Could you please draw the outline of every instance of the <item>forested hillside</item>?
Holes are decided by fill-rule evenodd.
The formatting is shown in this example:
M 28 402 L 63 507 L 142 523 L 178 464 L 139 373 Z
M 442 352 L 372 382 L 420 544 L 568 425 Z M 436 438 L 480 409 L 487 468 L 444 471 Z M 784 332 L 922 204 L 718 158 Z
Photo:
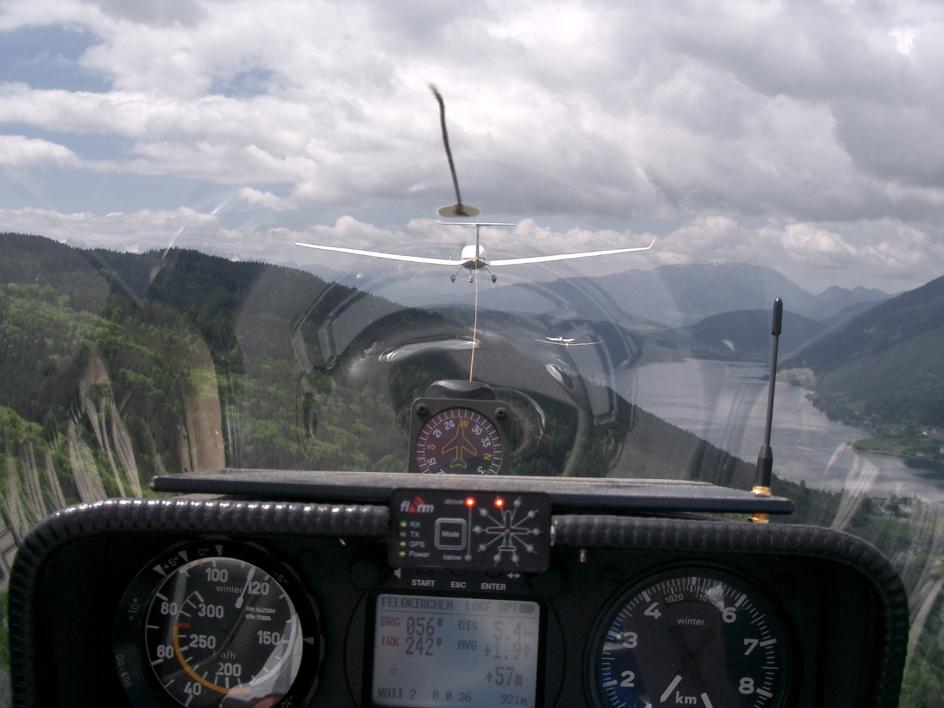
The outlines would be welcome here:
M 357 428 L 335 408 L 327 409 L 320 421 L 319 436 L 298 441 L 299 396 L 330 385 L 316 370 L 300 368 L 293 353 L 293 318 L 324 290 L 323 282 L 306 273 L 255 263 L 235 263 L 185 250 L 136 255 L 99 251 L 82 251 L 38 237 L 4 234 L 0 238 L 0 411 L 4 433 L 4 501 L 11 530 L 18 535 L 34 520 L 68 500 L 92 500 L 108 495 L 142 494 L 153 475 L 223 465 L 317 467 L 380 467 L 391 448 L 377 449 L 356 438 Z M 329 383 L 339 388 L 367 426 L 378 411 L 363 391 L 348 391 L 341 381 Z M 343 299 L 350 289 L 334 287 L 330 296 Z
M 435 379 L 465 376 L 454 358 L 434 349 L 403 358 L 380 356 L 379 343 L 427 341 L 434 333 L 467 336 L 470 316 L 464 307 L 438 312 L 412 310 L 295 270 L 258 263 L 239 263 L 186 250 L 137 254 L 77 249 L 36 236 L 0 235 L 0 418 L 4 432 L 4 514 L 16 536 L 44 514 L 68 501 L 145 493 L 153 475 L 224 466 L 329 469 L 399 470 L 406 466 L 409 403 Z M 540 363 L 511 376 L 504 394 L 519 413 L 512 472 L 523 474 L 617 475 L 705 479 L 747 487 L 751 470 L 733 457 L 607 393 L 613 411 L 588 429 Z M 481 352 L 483 364 L 491 356 L 496 370 L 516 352 L 498 331 Z M 514 393 L 531 376 L 529 399 Z M 515 324 L 491 318 L 510 331 Z
M 944 462 L 944 359 L 944 278 L 939 278 L 878 305 L 800 350 L 784 365 L 811 368 L 816 376 L 815 401 L 829 414 L 872 430 L 876 437 L 861 444 L 864 449 L 894 453 L 918 460 Z
M 685 328 L 659 333 L 659 337 L 664 340 L 676 338 L 678 348 L 685 345 L 692 356 L 697 358 L 724 359 L 743 361 L 768 361 L 770 355 L 771 337 L 771 310 L 742 310 L 713 315 Z M 795 350 L 824 330 L 825 324 L 788 311 L 784 313 L 783 330 L 780 342 L 780 352 L 786 354 Z

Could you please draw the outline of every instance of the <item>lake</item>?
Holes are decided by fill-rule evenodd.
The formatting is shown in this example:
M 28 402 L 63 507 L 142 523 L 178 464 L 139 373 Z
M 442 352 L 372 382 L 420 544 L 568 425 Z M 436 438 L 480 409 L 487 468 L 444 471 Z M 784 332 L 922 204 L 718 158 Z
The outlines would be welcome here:
M 767 396 L 766 367 L 754 364 L 689 359 L 683 362 L 649 364 L 628 372 L 622 382 L 623 394 L 640 407 L 750 462 L 755 461 L 763 440 Z M 927 501 L 944 502 L 944 478 L 933 471 L 910 467 L 896 457 L 855 452 L 850 443 L 868 436 L 867 431 L 830 420 L 809 402 L 806 389 L 778 382 L 776 390 L 772 443 L 775 475 L 794 481 L 805 481 L 808 486 L 835 490 L 862 491 L 879 497 L 915 495 Z

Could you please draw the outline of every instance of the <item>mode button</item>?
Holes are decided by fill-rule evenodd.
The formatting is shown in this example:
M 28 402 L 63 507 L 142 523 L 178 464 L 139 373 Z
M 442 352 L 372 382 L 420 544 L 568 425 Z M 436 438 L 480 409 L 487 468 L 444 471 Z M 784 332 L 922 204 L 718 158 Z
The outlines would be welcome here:
M 435 521 L 434 541 L 435 547 L 440 550 L 461 550 L 466 547 L 467 539 L 467 524 L 466 520 L 459 518 L 440 518 Z

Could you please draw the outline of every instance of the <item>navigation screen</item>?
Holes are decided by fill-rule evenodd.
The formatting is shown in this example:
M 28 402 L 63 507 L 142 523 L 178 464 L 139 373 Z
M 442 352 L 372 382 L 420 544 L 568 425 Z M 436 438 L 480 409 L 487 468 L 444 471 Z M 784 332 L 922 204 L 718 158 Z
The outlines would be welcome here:
M 540 615 L 539 604 L 530 601 L 386 594 L 377 597 L 372 684 L 372 700 L 375 705 L 474 708 L 489 708 L 493 706 L 535 706 Z

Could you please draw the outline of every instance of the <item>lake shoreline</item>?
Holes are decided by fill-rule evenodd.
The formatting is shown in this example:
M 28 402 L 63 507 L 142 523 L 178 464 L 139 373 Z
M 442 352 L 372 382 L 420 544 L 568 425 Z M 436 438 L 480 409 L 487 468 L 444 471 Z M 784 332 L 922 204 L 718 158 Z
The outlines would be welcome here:
M 875 426 L 851 416 L 843 416 L 832 407 L 825 406 L 817 395 L 815 374 L 810 368 L 794 368 L 777 371 L 777 383 L 783 383 L 803 389 L 807 398 L 815 408 L 821 412 L 832 422 L 863 429 L 868 435 L 852 442 L 853 448 L 860 453 L 885 456 L 899 459 L 911 468 L 931 471 L 944 477 L 944 439 L 938 440 L 921 437 L 888 435 L 884 434 L 882 426 Z M 728 364 L 742 364 L 746 366 L 762 366 L 763 362 L 751 360 L 740 360 L 713 358 L 687 357 L 687 359 Z M 769 381 L 769 374 L 763 374 L 759 378 L 765 382 Z
M 876 497 L 915 496 L 934 502 L 944 501 L 944 468 L 929 464 L 924 460 L 857 450 L 855 444 L 874 437 L 868 430 L 837 420 L 814 405 L 810 389 L 794 384 L 795 377 L 788 386 L 777 386 L 772 436 L 775 474 L 780 478 L 825 490 L 858 489 Z M 742 362 L 688 358 L 682 361 L 651 363 L 637 367 L 620 380 L 621 392 L 638 406 L 744 460 L 754 460 L 763 441 L 769 377 L 767 367 L 759 362 Z
M 868 437 L 854 442 L 853 445 L 856 450 L 863 453 L 888 457 L 901 460 L 907 465 L 915 469 L 927 470 L 931 470 L 940 475 L 944 478 L 944 463 L 935 459 L 919 455 L 910 455 L 906 453 L 898 452 L 883 447 L 879 445 L 872 446 L 867 443 L 882 440 L 882 438 Z

